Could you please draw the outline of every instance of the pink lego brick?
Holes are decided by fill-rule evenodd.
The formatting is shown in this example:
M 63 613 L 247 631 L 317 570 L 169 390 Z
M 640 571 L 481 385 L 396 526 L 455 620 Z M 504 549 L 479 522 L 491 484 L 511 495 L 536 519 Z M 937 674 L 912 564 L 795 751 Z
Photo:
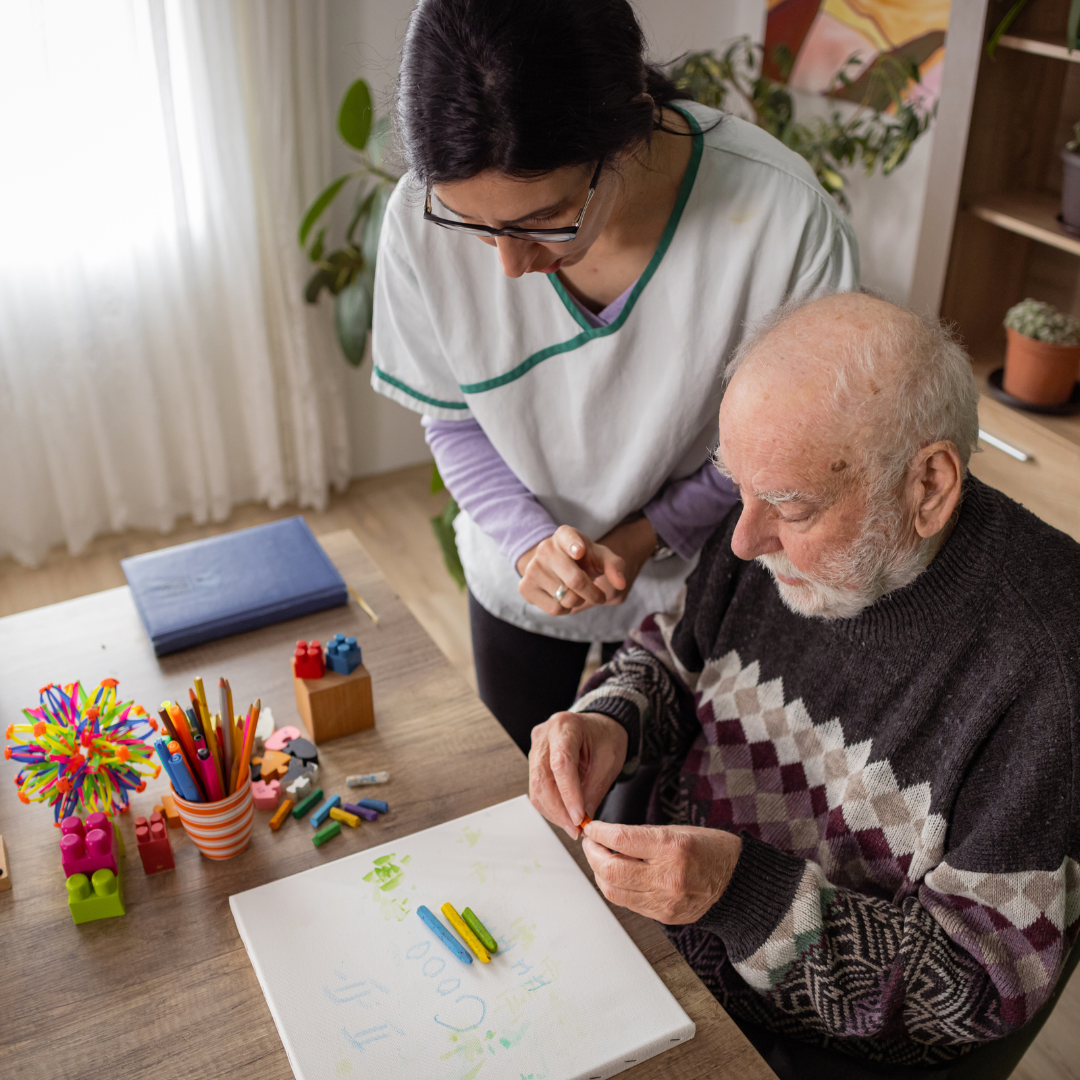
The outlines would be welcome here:
M 252 794 L 255 807 L 259 809 L 267 809 L 272 810 L 277 808 L 280 797 L 280 782 L 275 779 L 268 782 L 262 781 L 255 781 L 252 786 Z
M 137 845 L 144 869 L 148 875 L 165 870 L 175 868 L 175 864 L 165 820 L 162 814 L 155 812 L 148 821 L 145 817 L 137 817 L 134 822 Z
M 81 873 L 90 878 L 98 869 L 108 869 L 118 876 L 119 870 L 113 825 L 106 815 L 101 812 L 89 815 L 85 823 L 76 816 L 65 818 L 61 824 L 62 836 L 60 842 L 61 855 L 65 876 Z

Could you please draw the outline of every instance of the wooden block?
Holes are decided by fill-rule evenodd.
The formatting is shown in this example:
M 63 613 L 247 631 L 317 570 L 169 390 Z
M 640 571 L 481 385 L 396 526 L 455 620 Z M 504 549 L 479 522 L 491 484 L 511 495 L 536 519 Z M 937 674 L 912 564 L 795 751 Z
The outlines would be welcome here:
M 12 889 L 7 856 L 6 847 L 2 836 L 0 836 L 0 892 Z
M 329 671 L 320 679 L 304 679 L 294 676 L 294 687 L 298 711 L 311 736 L 312 743 L 318 744 L 373 727 L 375 723 L 370 674 L 362 663 L 350 674 L 344 675 Z

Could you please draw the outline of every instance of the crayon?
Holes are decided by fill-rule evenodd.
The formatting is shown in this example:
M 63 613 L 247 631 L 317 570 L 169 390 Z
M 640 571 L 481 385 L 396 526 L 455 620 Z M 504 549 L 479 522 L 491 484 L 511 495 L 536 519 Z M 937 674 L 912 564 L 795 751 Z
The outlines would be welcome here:
M 313 837 L 313 842 L 315 846 L 320 846 L 341 832 L 341 823 L 335 820 L 329 823 L 318 830 Z
M 269 825 L 272 830 L 277 831 L 286 818 L 293 805 L 292 801 L 286 797 L 279 806 L 270 820 Z
M 299 819 L 305 815 L 323 796 L 323 792 L 321 788 L 317 788 L 312 791 L 293 808 L 292 814 L 295 819 Z
M 358 801 L 359 806 L 375 811 L 381 814 L 387 813 L 389 809 L 388 803 L 384 802 L 386 801 L 364 798 Z
M 310 820 L 313 828 L 317 828 L 321 827 L 329 816 L 331 809 L 341 806 L 341 799 L 340 795 L 335 794 L 325 801 L 311 816 Z
M 479 960 L 483 963 L 489 963 L 491 958 L 485 947 L 449 902 L 443 904 L 441 909 L 444 916 L 463 939 Z
M 418 905 L 416 913 L 458 959 L 467 964 L 472 964 L 472 957 L 439 920 L 425 905 Z
M 377 812 L 368 808 L 352 803 L 344 803 L 342 809 L 363 819 L 369 821 L 378 821 L 379 815 Z
M 496 941 L 484 925 L 470 908 L 466 907 L 462 913 L 463 920 L 491 953 L 496 953 L 498 947 Z
M 360 818 L 356 815 L 346 811 L 338 807 L 334 807 L 329 810 L 329 815 L 331 819 L 347 824 L 353 828 L 359 827 L 360 823 Z
M 383 784 L 389 782 L 390 777 L 388 771 L 381 771 L 373 773 L 347 776 L 345 782 L 348 787 L 357 787 L 371 785 Z

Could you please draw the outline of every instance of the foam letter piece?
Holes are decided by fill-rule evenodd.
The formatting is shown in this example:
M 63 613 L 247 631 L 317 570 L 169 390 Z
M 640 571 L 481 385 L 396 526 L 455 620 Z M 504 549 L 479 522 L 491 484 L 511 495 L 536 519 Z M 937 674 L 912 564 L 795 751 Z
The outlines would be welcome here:
M 306 776 L 300 776 L 285 788 L 286 794 L 295 804 L 304 799 L 312 790 L 312 780 Z
M 143 816 L 135 819 L 135 832 L 138 849 L 145 873 L 149 875 L 161 871 L 176 868 L 164 816 L 155 812 L 148 821 Z
M 287 725 L 274 731 L 274 733 L 265 740 L 265 749 L 277 751 L 288 752 L 287 747 L 288 741 L 300 738 L 301 733 L 297 727 Z
M 122 896 L 121 880 L 109 869 L 104 868 L 96 870 L 90 878 L 79 872 L 67 878 L 68 906 L 75 924 L 124 915 L 125 911 Z
M 262 757 L 260 767 L 260 779 L 264 781 L 281 780 L 285 775 L 290 763 L 290 756 L 279 751 L 267 750 Z
M 62 820 L 60 847 L 65 877 L 80 873 L 91 877 L 97 869 L 107 868 L 117 875 L 119 871 L 113 825 L 103 813 L 96 813 L 89 816 L 85 823 L 75 815 Z
M 298 736 L 289 742 L 286 751 L 291 757 L 299 759 L 306 764 L 318 762 L 318 754 L 314 745 L 309 741 Z
M 254 804 L 257 809 L 272 810 L 277 808 L 280 797 L 280 784 L 278 780 L 272 780 L 267 783 L 263 781 L 255 782 L 252 786 L 252 792 Z

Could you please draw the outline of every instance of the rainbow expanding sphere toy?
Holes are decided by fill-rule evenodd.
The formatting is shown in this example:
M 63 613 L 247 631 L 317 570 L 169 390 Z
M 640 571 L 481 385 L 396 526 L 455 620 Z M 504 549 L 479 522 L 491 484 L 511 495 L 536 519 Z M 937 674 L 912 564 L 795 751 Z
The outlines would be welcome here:
M 11 724 L 5 734 L 14 744 L 5 747 L 5 759 L 19 761 L 21 768 L 15 779 L 21 802 L 47 802 L 53 807 L 56 826 L 67 816 L 82 812 L 128 810 L 128 792 L 145 790 L 147 776 L 158 777 L 161 766 L 151 763 L 152 747 L 144 741 L 157 727 L 157 721 L 148 717 L 144 709 L 132 702 L 116 703 L 117 680 L 107 677 L 89 696 L 78 681 L 63 687 L 50 684 L 41 689 L 39 708 L 22 710 L 29 723 Z

